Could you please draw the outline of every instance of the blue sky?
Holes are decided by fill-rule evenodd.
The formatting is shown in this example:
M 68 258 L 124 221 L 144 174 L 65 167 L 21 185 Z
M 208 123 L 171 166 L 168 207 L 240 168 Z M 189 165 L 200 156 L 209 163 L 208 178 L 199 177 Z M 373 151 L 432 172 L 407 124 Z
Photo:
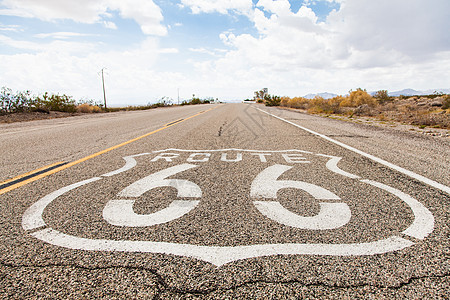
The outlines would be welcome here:
M 102 100 L 100 70 L 107 67 L 106 82 L 108 101 L 114 106 L 152 103 L 166 96 L 176 100 L 178 89 L 182 99 L 198 96 L 218 98 L 222 100 L 238 100 L 252 97 L 255 90 L 267 87 L 270 93 L 282 96 L 296 96 L 325 91 L 340 94 L 359 87 L 371 90 L 387 89 L 391 91 L 409 88 L 426 90 L 431 89 L 449 88 L 448 71 L 450 67 L 450 5 L 448 0 L 275 0 L 104 0 L 100 1 L 84 0 L 75 1 L 63 0 L 0 0 L 0 86 L 6 86 L 16 90 L 30 90 L 36 94 L 45 92 L 64 93 L 80 98 Z

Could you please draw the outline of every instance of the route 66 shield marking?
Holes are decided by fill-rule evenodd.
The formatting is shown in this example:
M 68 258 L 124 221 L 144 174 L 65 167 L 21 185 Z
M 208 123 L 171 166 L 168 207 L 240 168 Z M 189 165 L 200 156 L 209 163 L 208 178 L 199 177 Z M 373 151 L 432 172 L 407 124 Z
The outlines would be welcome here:
M 168 149 L 124 157 L 125 165 L 120 169 L 66 186 L 40 199 L 25 211 L 22 220 L 22 227 L 33 237 L 56 246 L 79 250 L 160 253 L 196 258 L 220 266 L 233 261 L 263 256 L 278 255 L 311 255 L 356 256 L 379 254 L 401 250 L 415 244 L 406 237 L 422 240 L 434 230 L 434 218 L 430 211 L 417 200 L 399 190 L 387 185 L 360 177 L 342 170 L 338 166 L 341 157 L 319 154 L 298 150 L 271 151 L 233 149 L 205 150 L 192 150 Z M 181 219 L 188 214 L 194 213 L 201 202 L 203 194 L 201 181 L 176 179 L 181 173 L 201 167 L 203 163 L 218 159 L 222 162 L 236 163 L 242 161 L 245 156 L 251 156 L 266 164 L 266 168 L 253 178 L 250 184 L 250 197 L 254 206 L 261 215 L 282 225 L 305 230 L 334 230 L 347 225 L 352 219 L 351 209 L 339 195 L 315 183 L 298 180 L 281 180 L 282 175 L 298 165 L 311 163 L 306 156 L 327 158 L 326 167 L 331 172 L 358 182 L 387 192 L 399 199 L 411 209 L 414 219 L 408 228 L 401 233 L 404 237 L 396 235 L 370 242 L 356 243 L 285 243 L 226 246 L 211 246 L 143 240 L 119 240 L 86 238 L 64 233 L 47 226 L 43 218 L 44 211 L 54 200 L 71 191 L 132 170 L 137 164 L 136 157 L 152 157 L 151 162 L 161 161 L 171 163 L 170 167 L 154 172 L 130 184 L 117 194 L 116 199 L 112 199 L 107 202 L 102 212 L 103 220 L 113 226 L 134 228 L 156 226 Z M 277 199 L 278 191 L 289 188 L 299 190 L 316 199 L 321 208 L 315 216 L 302 216 L 284 207 Z M 145 214 L 137 214 L 133 208 L 135 201 L 145 193 L 150 192 L 156 188 L 172 188 L 177 190 L 177 197 L 165 208 L 153 213 Z M 276 155 L 283 157 L 282 163 L 273 163 L 269 160 Z M 184 162 L 180 160 L 180 154 L 189 154 Z

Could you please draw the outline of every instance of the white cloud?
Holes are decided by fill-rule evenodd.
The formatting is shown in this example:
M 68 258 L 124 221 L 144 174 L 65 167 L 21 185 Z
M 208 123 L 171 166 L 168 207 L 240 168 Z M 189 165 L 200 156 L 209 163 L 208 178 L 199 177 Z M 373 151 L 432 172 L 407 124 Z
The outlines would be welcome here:
M 95 44 L 82 44 L 66 41 L 54 41 L 47 43 L 34 43 L 26 41 L 18 41 L 0 35 L 0 43 L 9 45 L 26 50 L 33 50 L 33 53 L 26 53 L 11 55 L 0 55 L 0 64 L 2 68 L 0 75 L 0 83 L 15 90 L 30 90 L 34 93 L 52 92 L 57 93 L 65 93 L 73 96 L 77 99 L 85 98 L 102 100 L 101 80 L 98 73 L 103 67 L 107 67 L 106 84 L 108 101 L 109 105 L 145 104 L 167 95 L 167 91 L 176 89 L 180 82 L 190 82 L 191 78 L 185 78 L 182 74 L 167 72 L 157 72 L 154 67 L 161 55 L 172 55 L 179 52 L 174 48 L 161 48 L 158 42 L 158 38 L 148 38 L 131 49 L 124 51 L 101 52 Z
M 201 47 L 199 48 L 189 48 L 188 50 L 192 52 L 198 53 L 205 54 L 212 56 L 217 56 L 217 53 L 214 51 L 208 50 L 207 48 Z
M 118 29 L 116 24 L 114 22 L 108 21 L 103 21 L 103 26 L 106 28 L 115 30 Z
M 63 39 L 68 39 L 74 37 L 92 36 L 92 34 L 86 34 L 74 32 L 55 32 L 53 33 L 46 33 L 36 34 L 35 37 L 40 38 L 44 38 Z
M 0 31 L 11 32 L 18 32 L 23 31 L 22 27 L 18 25 L 4 25 L 0 24 Z
M 217 12 L 223 14 L 228 14 L 230 10 L 242 14 L 246 14 L 250 13 L 253 6 L 252 0 L 181 0 L 182 6 L 189 7 L 194 14 L 204 13 L 208 13 Z
M 76 54 L 81 55 L 86 54 L 97 49 L 96 45 L 90 43 L 80 42 L 75 42 L 60 40 L 56 40 L 49 43 L 37 43 L 29 41 L 23 40 L 16 40 L 4 35 L 0 35 L 0 43 L 8 46 L 14 48 L 26 51 L 37 52 L 42 52 L 53 53 L 58 52 Z M 52 34 L 48 35 L 51 36 Z
M 348 44 L 361 51 L 369 51 L 375 49 L 395 49 L 408 56 L 422 56 L 450 49 L 450 41 L 448 30 L 450 23 L 448 16 L 450 9 L 450 2 L 446 0 L 423 1 L 419 0 L 404 0 L 392 1 L 388 0 L 368 1 L 347 0 L 342 3 L 341 10 L 331 14 L 328 21 L 330 26 L 340 34 L 340 42 Z
M 79 98 L 84 96 L 101 99 L 101 83 L 97 73 L 103 67 L 109 68 L 106 79 L 108 100 L 117 105 L 143 104 L 162 96 L 176 97 L 177 87 L 189 97 L 194 93 L 200 97 L 215 96 L 229 99 L 251 97 L 254 90 L 269 86 L 271 94 L 298 96 L 313 92 L 327 91 L 341 93 L 359 87 L 375 90 L 381 89 L 398 90 L 407 87 L 418 89 L 448 88 L 448 71 L 450 67 L 450 42 L 447 30 L 450 26 L 450 19 L 445 15 L 450 9 L 448 0 L 434 0 L 427 2 L 419 0 L 374 1 L 364 0 L 320 0 L 342 4 L 340 9 L 319 20 L 313 10 L 305 5 L 296 12 L 292 11 L 287 0 L 260 0 L 254 6 L 251 1 L 231 1 L 182 0 L 182 4 L 191 9 L 193 13 L 229 13 L 246 14 L 257 33 L 222 32 L 219 36 L 227 51 L 210 48 L 217 46 L 202 44 L 181 53 L 176 48 L 161 48 L 156 36 L 166 34 L 167 30 L 161 25 L 162 17 L 160 9 L 151 0 L 142 6 L 127 7 L 118 0 L 105 0 L 100 8 L 86 0 L 81 0 L 74 4 L 68 2 L 41 0 L 38 5 L 32 0 L 3 0 L 11 4 L 9 11 L 52 21 L 62 18 L 69 18 L 78 22 L 103 24 L 112 21 L 110 11 L 118 11 L 122 17 L 135 19 L 146 33 L 153 35 L 138 45 L 130 46 L 128 51 L 110 51 L 102 54 L 100 44 L 76 43 L 67 38 L 78 34 L 61 32 L 41 34 L 37 37 L 55 37 L 54 41 L 42 40 L 38 43 L 12 38 L 9 32 L 1 31 L 6 35 L 0 35 L 0 44 L 24 50 L 32 50 L 34 54 L 0 55 L 0 83 L 18 90 L 30 89 L 36 92 L 52 91 L 71 94 Z M 159 62 L 169 61 L 173 54 L 181 55 L 174 60 L 181 73 L 156 71 Z M 188 61 L 190 51 L 212 55 L 195 56 L 197 60 Z M 71 10 L 73 5 L 83 7 L 83 11 Z M 144 3 L 143 0 L 132 0 L 125 3 Z
M 121 17 L 133 19 L 140 25 L 143 33 L 150 35 L 163 36 L 167 34 L 167 28 L 161 24 L 163 17 L 160 8 L 151 0 L 105 0 L 101 1 L 81 0 L 76 1 L 68 0 L 41 0 L 37 1 L 33 0 L 1 0 L 0 5 L 7 8 L 1 10 L 0 13 L 6 15 L 14 15 L 24 17 L 34 17 L 46 21 L 52 21 L 60 19 L 69 19 L 78 22 L 91 24 L 105 21 L 104 18 L 111 17 L 107 10 L 119 10 Z M 111 23 L 105 23 L 108 25 L 113 26 Z
M 342 4 L 340 10 L 331 13 L 325 22 L 320 22 L 314 12 L 304 5 L 296 14 L 292 11 L 288 0 L 259 0 L 250 18 L 260 35 L 254 36 L 247 34 L 236 35 L 228 32 L 221 33 L 220 37 L 224 44 L 233 48 L 225 56 L 217 60 L 197 64 L 197 68 L 206 75 L 216 79 L 216 84 L 228 83 L 232 86 L 246 85 L 253 86 L 257 89 L 263 86 L 273 87 L 292 96 L 315 91 L 328 91 L 344 93 L 351 88 L 361 87 L 371 89 L 391 88 L 396 89 L 411 86 L 418 88 L 428 88 L 437 86 L 448 87 L 448 68 L 450 64 L 450 40 L 448 35 L 450 2 L 446 0 L 435 0 L 431 3 L 418 0 L 380 1 L 360 0 L 352 0 L 328 1 Z

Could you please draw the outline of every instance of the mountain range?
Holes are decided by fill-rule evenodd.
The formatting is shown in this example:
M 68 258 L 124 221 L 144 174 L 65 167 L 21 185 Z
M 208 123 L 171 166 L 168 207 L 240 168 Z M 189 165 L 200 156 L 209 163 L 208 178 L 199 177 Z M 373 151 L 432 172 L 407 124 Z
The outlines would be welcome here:
M 403 95 L 404 96 L 412 96 L 431 95 L 437 93 L 450 94 L 450 89 L 433 89 L 422 91 L 420 91 L 412 89 L 403 89 L 403 90 L 391 92 L 388 92 L 389 96 L 396 97 Z M 325 99 L 329 99 L 337 96 L 339 95 L 327 92 L 323 92 L 325 93 L 319 93 L 313 94 L 313 93 L 303 96 L 303 98 L 310 99 L 312 99 L 317 96 L 321 97 Z M 375 91 L 371 92 L 368 93 L 372 95 L 372 96 L 377 92 Z
M 317 96 L 321 97 L 325 99 L 329 99 L 337 96 L 339 95 L 331 93 L 325 92 L 323 93 L 312 94 L 308 94 L 304 96 L 303 97 L 303 98 L 310 99 L 312 99 L 316 97 Z
M 406 96 L 410 96 L 419 95 L 417 96 L 424 95 L 431 95 L 437 93 L 450 94 L 450 89 L 432 89 L 424 91 L 419 91 L 412 89 L 405 89 L 400 91 L 388 92 L 389 96 L 401 96 L 401 95 Z M 373 92 L 373 94 L 375 93 L 377 92 Z

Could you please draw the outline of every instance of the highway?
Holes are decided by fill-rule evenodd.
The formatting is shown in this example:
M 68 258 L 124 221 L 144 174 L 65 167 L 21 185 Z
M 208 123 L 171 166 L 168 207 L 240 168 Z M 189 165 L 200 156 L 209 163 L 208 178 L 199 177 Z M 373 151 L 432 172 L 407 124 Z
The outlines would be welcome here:
M 95 115 L 0 125 L 0 233 L 0 297 L 13 299 L 34 298 L 189 299 L 328 299 L 379 298 L 398 299 L 413 298 L 448 299 L 450 266 L 450 140 L 346 122 L 255 104 L 212 104 Z

